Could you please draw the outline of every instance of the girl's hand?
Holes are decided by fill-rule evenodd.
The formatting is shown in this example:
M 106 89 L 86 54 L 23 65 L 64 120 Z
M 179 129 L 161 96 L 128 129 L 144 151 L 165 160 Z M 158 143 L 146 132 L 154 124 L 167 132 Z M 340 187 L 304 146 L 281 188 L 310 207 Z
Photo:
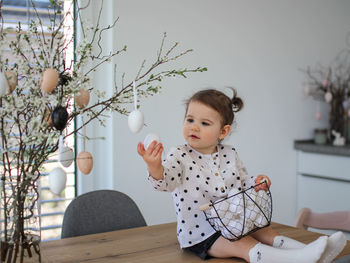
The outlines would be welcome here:
M 153 141 L 146 150 L 141 142 L 139 144 L 138 142 L 137 150 L 138 154 L 143 158 L 147 165 L 148 169 L 148 170 L 152 177 L 159 180 L 159 179 L 163 179 L 163 173 L 164 169 L 162 165 L 162 159 L 161 159 L 163 151 L 163 147 L 162 143 L 157 143 L 157 141 Z
M 257 192 L 261 190 L 268 191 L 270 187 L 271 183 L 271 181 L 268 176 L 262 175 L 258 175 L 255 181 L 255 183 L 260 185 L 255 187 L 255 191 Z M 265 180 L 266 184 L 262 182 L 264 182 Z M 263 184 L 260 184 L 261 182 Z

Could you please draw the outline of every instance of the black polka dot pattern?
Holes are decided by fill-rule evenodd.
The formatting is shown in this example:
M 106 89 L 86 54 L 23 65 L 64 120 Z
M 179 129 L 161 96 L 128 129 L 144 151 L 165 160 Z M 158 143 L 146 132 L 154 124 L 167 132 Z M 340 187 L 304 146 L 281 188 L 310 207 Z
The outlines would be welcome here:
M 184 145 L 170 150 L 165 161 L 163 161 L 164 171 L 164 179 L 158 181 L 154 179 L 149 175 L 149 181 L 156 190 L 172 192 L 172 193 L 178 225 L 177 235 L 181 247 L 188 247 L 203 241 L 215 232 L 206 220 L 204 214 L 199 209 L 200 206 L 209 202 L 214 201 L 227 196 L 228 192 L 233 188 L 237 190 L 250 187 L 255 178 L 250 178 L 247 173 L 235 150 L 232 146 L 218 145 L 218 152 L 210 155 L 200 153 L 188 145 Z

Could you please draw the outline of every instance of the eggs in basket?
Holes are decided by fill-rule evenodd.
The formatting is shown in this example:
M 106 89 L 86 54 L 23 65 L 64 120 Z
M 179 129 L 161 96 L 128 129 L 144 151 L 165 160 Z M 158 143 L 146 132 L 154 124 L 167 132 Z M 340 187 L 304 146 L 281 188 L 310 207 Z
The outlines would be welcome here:
M 214 202 L 203 205 L 200 208 L 204 213 L 208 222 L 216 231 L 220 231 L 222 236 L 231 241 L 237 240 L 251 233 L 269 225 L 271 221 L 272 213 L 272 199 L 270 191 L 261 190 L 255 191 L 256 187 L 262 184 L 267 184 L 263 182 L 241 191 L 233 189 L 229 192 L 226 198 L 220 199 Z

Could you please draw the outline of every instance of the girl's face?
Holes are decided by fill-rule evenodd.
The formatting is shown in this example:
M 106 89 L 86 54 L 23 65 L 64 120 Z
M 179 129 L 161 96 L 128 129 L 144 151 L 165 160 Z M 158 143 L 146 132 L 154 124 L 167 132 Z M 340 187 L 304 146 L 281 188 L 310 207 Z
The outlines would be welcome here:
M 226 125 L 222 127 L 222 120 L 220 114 L 216 111 L 210 107 L 202 103 L 195 101 L 191 101 L 188 106 L 188 109 L 185 118 L 183 129 L 183 135 L 188 144 L 197 151 L 203 154 L 211 154 L 217 151 L 216 147 L 219 141 L 225 138 L 229 134 L 230 130 L 230 125 Z

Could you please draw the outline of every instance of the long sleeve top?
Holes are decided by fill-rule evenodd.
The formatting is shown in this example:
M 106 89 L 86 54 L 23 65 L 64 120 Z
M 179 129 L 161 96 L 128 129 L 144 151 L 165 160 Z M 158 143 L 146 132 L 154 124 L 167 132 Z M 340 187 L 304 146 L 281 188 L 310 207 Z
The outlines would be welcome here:
M 255 177 L 249 176 L 246 169 L 232 146 L 226 145 L 218 145 L 216 154 L 201 154 L 186 144 L 184 145 L 170 149 L 166 159 L 163 161 L 164 171 L 164 178 L 158 181 L 149 175 L 148 179 L 156 190 L 172 192 L 173 200 L 177 217 L 177 237 L 182 248 L 192 246 L 204 240 L 216 232 L 207 221 L 204 213 L 199 210 L 199 207 L 204 204 L 215 201 L 226 196 L 231 189 L 235 188 L 240 191 L 250 187 L 254 184 Z

